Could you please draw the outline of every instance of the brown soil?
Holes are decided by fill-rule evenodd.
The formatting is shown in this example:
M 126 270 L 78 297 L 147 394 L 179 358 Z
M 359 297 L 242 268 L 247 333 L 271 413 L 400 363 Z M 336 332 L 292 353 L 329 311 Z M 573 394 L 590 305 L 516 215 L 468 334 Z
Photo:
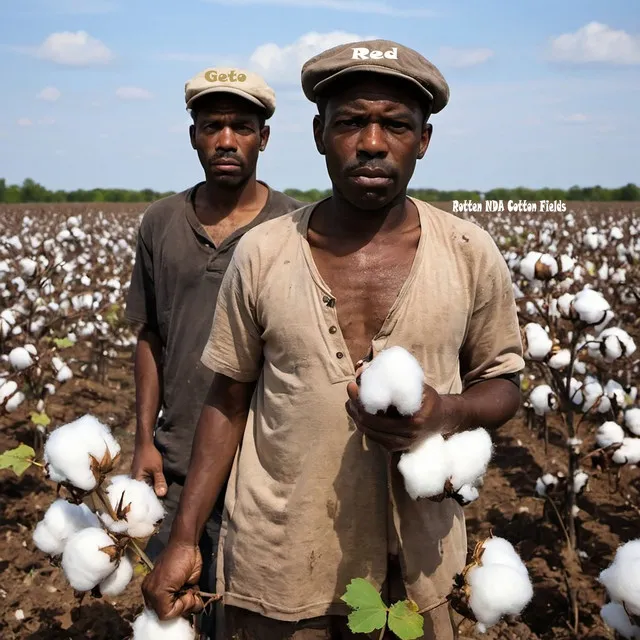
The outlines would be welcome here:
M 626 470 L 621 479 L 621 492 L 612 493 L 609 475 L 594 470 L 587 492 L 578 498 L 581 576 L 574 581 L 579 601 L 579 634 L 572 633 L 573 614 L 569 609 L 565 568 L 571 561 L 562 562 L 566 540 L 553 515 L 544 518 L 543 501 L 534 494 L 535 481 L 542 473 L 565 470 L 563 439 L 551 429 L 549 452 L 545 453 L 544 442 L 527 427 L 523 416 L 518 416 L 495 434 L 496 454 L 477 502 L 466 507 L 470 550 L 491 531 L 513 542 L 530 570 L 534 586 L 534 599 L 519 619 L 498 624 L 484 636 L 488 640 L 562 640 L 570 638 L 608 639 L 613 637 L 600 620 L 599 609 L 605 601 L 604 591 L 597 583 L 598 574 L 610 562 L 618 544 L 640 536 L 640 478 L 636 468 Z M 17 479 L 10 471 L 0 471 L 0 639 L 5 640 L 120 640 L 130 636 L 129 622 L 141 611 L 140 578 L 136 578 L 121 597 L 96 600 L 87 594 L 81 601 L 67 585 L 63 575 L 31 542 L 31 532 L 55 496 L 55 486 L 43 480 L 40 472 L 33 468 Z M 135 410 L 131 353 L 124 353 L 110 364 L 105 384 L 76 377 L 49 401 L 48 410 L 54 428 L 89 411 L 111 425 L 123 449 L 120 471 L 127 472 L 132 450 Z M 32 445 L 33 437 L 26 411 L 0 417 L 0 452 L 24 442 Z M 32 214 L 45 213 L 51 206 L 25 205 L 14 209 L 30 210 Z M 124 210 L 123 205 L 95 205 L 95 210 Z M 461 627 L 463 637 L 473 637 L 473 625 L 466 623 Z M 140 212 L 145 205 L 131 205 L 129 212 Z M 87 211 L 87 205 L 78 205 L 78 210 Z M 585 439 L 585 451 L 593 440 Z

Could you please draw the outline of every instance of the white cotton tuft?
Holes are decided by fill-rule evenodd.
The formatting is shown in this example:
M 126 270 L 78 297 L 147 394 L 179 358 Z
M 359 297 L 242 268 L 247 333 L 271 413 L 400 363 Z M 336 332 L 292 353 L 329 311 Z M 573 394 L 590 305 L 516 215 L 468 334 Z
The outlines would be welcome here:
M 623 606 L 619 603 L 611 602 L 601 607 L 600 615 L 607 626 L 615 631 L 623 637 L 629 640 L 635 640 L 640 638 L 640 627 L 633 625 Z
M 524 327 L 526 340 L 525 358 L 538 361 L 543 360 L 551 351 L 553 343 L 549 336 L 543 327 L 536 323 L 529 323 Z
M 112 478 L 110 483 L 106 490 L 107 495 L 114 510 L 121 504 L 123 510 L 129 509 L 123 519 L 115 521 L 107 514 L 101 514 L 102 521 L 115 533 L 124 533 L 134 538 L 145 538 L 153 533 L 158 522 L 162 520 L 165 514 L 163 506 L 150 485 L 145 482 L 136 480 L 126 475 L 119 475 Z
M 640 436 L 640 408 L 633 408 L 627 410 L 624 415 L 625 425 L 630 432 L 637 436 Z
M 612 458 L 615 463 L 620 464 L 636 464 L 640 463 L 640 438 L 627 438 L 629 437 L 623 439 L 622 444 L 614 453 Z
M 132 579 L 134 570 L 132 563 L 126 554 L 121 559 L 116 569 L 106 579 L 101 582 L 99 586 L 101 594 L 105 596 L 116 596 L 122 594 Z
M 449 461 L 446 454 L 445 441 L 441 435 L 434 435 L 421 443 L 415 450 L 402 454 L 398 463 L 398 468 L 404 478 L 405 487 L 412 500 L 439 495 L 443 492 L 445 482 L 449 474 Z
M 394 346 L 380 352 L 370 363 L 361 375 L 360 382 L 360 400 L 366 411 L 371 414 L 375 414 L 379 411 L 386 411 L 392 404 L 402 415 L 412 415 L 418 411 L 422 404 L 424 378 L 424 373 L 417 359 L 401 346 Z
M 464 485 L 473 485 L 479 477 L 485 474 L 493 452 L 493 444 L 489 434 L 483 427 L 454 434 L 445 441 L 446 454 L 449 461 L 449 475 L 454 490 L 456 491 Z
M 33 534 L 33 541 L 37 548 L 51 556 L 57 556 L 63 552 L 67 542 L 73 535 L 86 528 L 92 527 L 97 528 L 101 526 L 97 516 L 84 504 L 76 505 L 62 499 L 56 499 L 48 509 L 43 519 L 38 523 Z
M 596 433 L 596 442 L 599 448 L 603 448 L 611 446 L 613 444 L 622 443 L 624 439 L 625 435 L 623 428 L 613 421 L 608 421 L 599 426 Z
M 480 563 L 484 566 L 497 564 L 510 566 L 528 579 L 528 572 L 526 566 L 511 543 L 506 539 L 499 537 L 491 537 L 483 543 L 483 550 Z
M 80 418 L 56 429 L 50 434 L 45 445 L 44 456 L 48 474 L 51 480 L 58 483 L 67 482 L 84 491 L 92 491 L 96 486 L 96 479 L 91 468 L 91 455 L 100 462 L 108 450 L 113 459 L 120 451 L 120 447 L 108 427 L 97 420 L 94 416 L 88 414 Z
M 462 499 L 465 504 L 473 502 L 479 498 L 479 492 L 478 488 L 469 484 L 465 484 L 459 488 L 456 492 Z
M 576 294 L 572 304 L 574 311 L 580 319 L 587 324 L 592 325 L 603 326 L 614 317 L 610 309 L 610 305 L 600 293 L 592 289 L 586 288 Z
M 0 386 L 0 405 L 5 402 L 6 399 L 11 397 L 17 391 L 18 387 L 17 382 L 10 380 Z
M 559 405 L 557 396 L 549 385 L 537 385 L 531 392 L 529 396 L 529 400 L 534 409 L 534 411 L 538 416 L 542 416 L 557 408 Z
M 599 336 L 599 340 L 601 344 L 600 351 L 605 362 L 610 363 L 621 357 L 630 357 L 636 350 L 636 346 L 634 341 L 628 333 L 619 327 L 611 327 L 603 331 Z
M 558 477 L 548 473 L 537 479 L 535 488 L 536 492 L 539 496 L 546 496 L 548 487 L 554 486 L 558 484 Z
M 111 547 L 114 543 L 106 531 L 100 528 L 85 528 L 74 535 L 69 539 L 63 552 L 61 565 L 67 579 L 72 588 L 82 592 L 91 590 L 110 575 L 116 567 L 108 554 L 100 549 Z
M 5 408 L 8 413 L 11 413 L 17 410 L 18 407 L 25 401 L 26 397 L 24 393 L 19 391 L 11 396 L 7 401 L 5 405 Z
M 189 623 L 185 618 L 180 617 L 165 621 L 160 621 L 154 611 L 146 607 L 141 614 L 135 619 L 132 626 L 133 632 L 133 636 L 132 640 L 195 640 L 195 632 Z
M 622 604 L 631 615 L 640 615 L 640 540 L 635 540 L 620 547 L 617 551 L 613 561 L 599 576 L 599 581 L 606 589 L 612 601 Z
M 582 470 L 579 469 L 575 471 L 574 476 L 573 489 L 575 494 L 580 494 L 581 492 L 587 484 L 589 479 L 589 475 Z
M 529 576 L 511 566 L 503 564 L 484 564 L 470 570 L 466 579 L 471 588 L 469 604 L 478 622 L 488 627 L 494 625 L 505 615 L 519 615 L 532 598 L 533 590 Z
M 538 279 L 546 280 L 554 276 L 558 273 L 558 265 L 556 260 L 550 255 L 532 251 L 527 254 L 520 263 L 519 268 L 522 275 L 530 281 Z
M 571 351 L 568 349 L 562 349 L 557 352 L 549 359 L 548 363 L 550 367 L 557 370 L 561 370 L 569 366 L 571 361 Z
M 608 412 L 611 406 L 610 400 L 605 394 L 603 387 L 597 380 L 591 380 L 585 383 L 582 388 L 584 399 L 583 410 L 585 413 L 596 407 L 598 412 L 603 413 Z
M 27 349 L 23 347 L 15 347 L 9 354 L 9 362 L 14 369 L 19 371 L 24 370 L 33 365 L 33 361 L 31 355 Z
M 23 276 L 28 277 L 32 277 L 35 273 L 38 265 L 36 261 L 30 258 L 22 258 L 19 263 L 21 270 Z
M 610 400 L 616 399 L 615 400 L 618 408 L 621 408 L 625 406 L 626 398 L 626 394 L 621 384 L 614 380 L 609 380 L 606 384 L 604 388 L 605 393 Z M 640 410 L 639 412 L 639 419 L 640 417 Z

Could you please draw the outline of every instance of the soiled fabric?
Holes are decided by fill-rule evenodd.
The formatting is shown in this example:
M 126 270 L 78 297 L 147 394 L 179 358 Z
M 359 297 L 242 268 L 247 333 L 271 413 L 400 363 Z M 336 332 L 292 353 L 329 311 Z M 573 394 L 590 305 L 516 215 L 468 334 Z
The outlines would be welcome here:
M 352 578 L 365 578 L 380 589 L 387 577 L 388 555 L 397 553 L 407 594 L 422 608 L 434 604 L 451 591 L 454 576 L 465 566 L 467 543 L 463 510 L 453 499 L 411 501 L 396 466 L 398 459 L 361 435 L 346 412 L 347 386 L 356 374 L 338 323 L 340 308 L 314 263 L 307 236 L 309 218 L 317 203 L 271 221 L 247 233 L 238 245 L 221 287 L 210 336 L 201 361 L 209 368 L 239 381 L 257 381 L 244 436 L 231 472 L 221 533 L 217 589 L 224 593 L 225 603 L 282 621 L 295 621 L 326 615 L 344 615 L 350 611 L 340 599 Z M 412 198 L 420 213 L 421 235 L 412 269 L 384 323 L 372 342 L 373 357 L 386 347 L 399 345 L 410 351 L 423 366 L 427 382 L 442 394 L 456 394 L 475 382 L 521 371 L 525 365 L 509 269 L 491 237 L 482 228 Z M 450 617 L 439 610 L 425 621 L 425 638 L 453 638 Z

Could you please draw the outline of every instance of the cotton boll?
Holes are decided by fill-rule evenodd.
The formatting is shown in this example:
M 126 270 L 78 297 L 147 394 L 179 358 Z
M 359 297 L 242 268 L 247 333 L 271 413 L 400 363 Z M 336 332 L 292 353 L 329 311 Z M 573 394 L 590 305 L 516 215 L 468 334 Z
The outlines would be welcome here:
M 554 354 L 549 360 L 548 363 L 550 367 L 557 370 L 561 370 L 569 366 L 571 361 L 571 351 L 568 349 L 561 349 Z
M 608 447 L 614 444 L 622 443 L 624 439 L 625 435 L 623 428 L 613 421 L 608 421 L 599 426 L 596 435 L 596 442 L 599 448 L 603 448 Z
M 589 475 L 585 472 L 581 470 L 576 470 L 574 474 L 573 490 L 575 494 L 580 494 L 587 484 L 589 479 Z
M 450 463 L 450 469 L 449 474 L 453 489 L 457 491 L 462 486 L 468 484 L 473 485 L 478 478 L 485 474 L 493 452 L 493 446 L 491 437 L 483 427 L 454 434 L 445 441 L 445 446 Z
M 530 392 L 529 399 L 537 416 L 542 416 L 557 408 L 559 405 L 557 397 L 549 385 L 538 385 Z
M 464 504 L 468 504 L 478 499 L 479 497 L 479 492 L 478 488 L 469 484 L 465 484 L 460 487 L 456 492 L 462 500 Z
M 422 402 L 424 379 L 424 374 L 418 360 L 402 347 L 395 346 L 384 350 L 376 356 L 362 374 L 360 380 L 360 400 L 366 411 L 371 414 L 375 414 L 379 411 L 386 411 L 392 404 L 402 415 L 412 415 L 420 409 Z
M 486 566 L 496 564 L 509 566 L 520 573 L 528 579 L 528 571 L 512 544 L 506 539 L 499 537 L 493 537 L 486 540 L 483 544 L 483 549 L 481 559 L 482 566 Z
M 640 461 L 640 438 L 624 438 L 621 447 L 616 450 L 613 455 L 613 461 L 618 464 L 638 464 Z
M 185 618 L 180 617 L 165 621 L 160 621 L 154 611 L 146 607 L 141 614 L 135 619 L 132 625 L 133 632 L 133 636 L 132 640 L 195 640 L 195 632 L 189 623 Z
M 116 596 L 122 594 L 132 579 L 134 570 L 133 565 L 126 554 L 121 559 L 117 567 L 114 572 L 101 582 L 99 586 L 101 594 L 105 596 Z
M 583 394 L 582 392 L 583 384 L 574 378 L 570 379 L 569 391 L 569 395 L 571 400 L 574 405 L 579 406 L 583 405 Z
M 45 445 L 44 458 L 50 479 L 56 482 L 69 482 L 80 490 L 91 491 L 96 487 L 96 479 L 91 467 L 91 455 L 100 463 L 108 450 L 112 459 L 120 453 L 120 446 L 116 441 L 107 426 L 101 423 L 94 417 L 88 414 L 72 422 L 53 430 L 49 436 Z
M 36 261 L 32 259 L 28 258 L 24 258 L 19 261 L 21 271 L 23 276 L 30 278 L 35 274 L 38 265 Z
M 610 309 L 610 305 L 600 293 L 592 289 L 585 288 L 576 295 L 572 303 L 573 309 L 580 319 L 584 322 L 590 325 L 602 325 L 608 316 Z
M 107 514 L 101 514 L 102 521 L 115 533 L 124 533 L 135 538 L 143 538 L 152 534 L 157 524 L 165 515 L 164 509 L 151 486 L 145 482 L 135 480 L 125 475 L 120 475 L 112 478 L 111 482 L 106 491 L 108 498 L 115 512 L 120 504 L 126 513 L 123 519 L 115 521 Z
M 82 530 L 74 535 L 68 540 L 62 555 L 61 565 L 67 579 L 72 588 L 82 592 L 91 590 L 110 575 L 114 571 L 115 567 L 110 556 L 100 549 L 108 548 L 114 545 L 114 542 L 104 529 L 91 527 Z
M 640 436 L 640 408 L 633 408 L 627 410 L 624 415 L 625 425 L 630 432 L 637 436 Z
M 558 298 L 557 303 L 557 307 L 561 314 L 565 318 L 571 318 L 575 317 L 575 313 L 573 309 L 572 304 L 575 298 L 575 295 L 570 293 L 565 293 Z
M 623 637 L 629 640 L 634 640 L 640 638 L 640 627 L 633 625 L 623 606 L 619 603 L 611 602 L 601 607 L 600 615 L 607 626 L 615 631 Z
M 612 327 L 602 331 L 599 337 L 600 344 L 599 349 L 605 362 L 610 363 L 623 356 L 628 357 L 632 355 L 636 350 L 636 344 L 628 333 L 622 329 L 617 327 Z
M 33 360 L 28 350 L 23 347 L 15 347 L 9 354 L 9 361 L 12 367 L 16 370 L 25 370 L 33 364 Z
M 62 553 L 68 539 L 83 529 L 91 527 L 98 528 L 100 524 L 98 517 L 84 504 L 76 505 L 62 499 L 58 499 L 49 507 L 42 521 L 38 523 L 33 535 L 34 542 L 41 551 L 54 556 Z
M 537 479 L 535 488 L 536 492 L 539 496 L 545 496 L 549 487 L 554 486 L 558 484 L 558 478 L 551 474 L 544 474 L 543 476 Z
M 558 266 L 557 262 L 552 256 L 538 252 L 529 252 L 523 259 L 520 264 L 520 273 L 526 278 L 531 281 L 536 280 L 546 280 L 551 278 L 558 273 Z
M 599 576 L 599 581 L 606 589 L 611 599 L 616 602 L 623 604 L 631 615 L 640 615 L 640 556 L 636 556 L 625 561 L 621 562 L 616 555 L 613 563 L 606 569 L 601 572 Z
M 585 384 L 584 384 L 582 389 L 584 398 L 583 410 L 585 413 L 589 411 L 602 401 L 604 399 L 608 400 L 604 394 L 604 390 L 600 383 L 595 380 L 592 380 Z M 611 407 L 609 402 L 606 411 Z
M 543 360 L 551 351 L 553 344 L 547 333 L 543 327 L 535 323 L 529 323 L 524 328 L 525 332 L 526 342 L 525 357 L 532 360 Z
M 59 383 L 63 383 L 69 380 L 73 377 L 73 373 L 67 365 L 63 365 L 61 369 L 56 373 L 56 379 Z
M 533 596 L 533 589 L 529 576 L 508 565 L 500 564 L 490 564 L 472 568 L 468 573 L 466 579 L 471 589 L 469 604 L 478 622 L 488 627 L 494 625 L 505 615 L 519 615 Z
M 405 486 L 408 493 L 413 500 L 420 498 L 436 496 L 442 493 L 450 470 L 444 438 L 440 434 L 429 437 L 421 443 L 415 450 L 402 454 L 398 463 L 398 468 L 404 478 Z
M 11 380 L 0 386 L 0 406 L 17 391 L 18 387 L 17 382 Z
M 623 387 L 617 382 L 613 380 L 609 380 L 604 387 L 604 391 L 608 398 L 612 400 L 615 399 L 616 403 L 618 407 L 624 407 L 626 399 L 626 395 Z
M 24 393 L 19 391 L 14 394 L 6 401 L 5 408 L 8 413 L 11 413 L 17 410 L 18 407 L 25 401 L 26 397 Z

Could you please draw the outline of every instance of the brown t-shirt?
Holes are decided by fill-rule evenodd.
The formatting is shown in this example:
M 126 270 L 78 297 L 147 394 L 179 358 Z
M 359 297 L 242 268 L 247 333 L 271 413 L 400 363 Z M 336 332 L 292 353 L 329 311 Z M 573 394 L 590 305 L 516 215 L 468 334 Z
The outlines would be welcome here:
M 200 183 L 191 188 L 153 203 L 144 213 L 138 235 L 136 259 L 127 301 L 126 315 L 130 321 L 147 324 L 159 334 L 164 348 L 163 375 L 163 417 L 156 432 L 156 443 L 164 458 L 165 471 L 181 480 L 186 476 L 195 429 L 213 374 L 199 360 L 209 335 L 218 292 L 225 272 L 240 238 L 250 229 L 261 223 L 299 208 L 305 204 L 270 188 L 267 201 L 263 209 L 250 224 L 236 231 L 216 247 L 196 216 L 193 202 Z
M 465 566 L 467 543 L 463 510 L 453 499 L 411 501 L 397 467 L 398 459 L 362 436 L 345 411 L 347 385 L 356 375 L 337 321 L 340 310 L 314 262 L 306 234 L 313 204 L 250 231 L 239 244 L 223 281 L 211 333 L 201 361 L 213 370 L 240 381 L 257 381 L 244 436 L 234 463 L 227 491 L 219 554 L 218 587 L 226 602 L 273 618 L 292 621 L 327 614 L 348 613 L 340 598 L 352 578 L 364 577 L 380 588 L 385 580 L 389 553 L 399 553 L 408 595 L 423 609 L 450 592 L 454 575 Z M 458 393 L 475 382 L 521 371 L 525 365 L 509 268 L 491 237 L 479 227 L 412 198 L 420 213 L 421 237 L 411 272 L 384 324 L 371 344 L 374 356 L 386 347 L 401 345 L 419 359 L 429 384 L 442 394 Z M 425 637 L 451 638 L 452 632 L 448 615 L 442 608 L 429 617 L 432 630 Z

